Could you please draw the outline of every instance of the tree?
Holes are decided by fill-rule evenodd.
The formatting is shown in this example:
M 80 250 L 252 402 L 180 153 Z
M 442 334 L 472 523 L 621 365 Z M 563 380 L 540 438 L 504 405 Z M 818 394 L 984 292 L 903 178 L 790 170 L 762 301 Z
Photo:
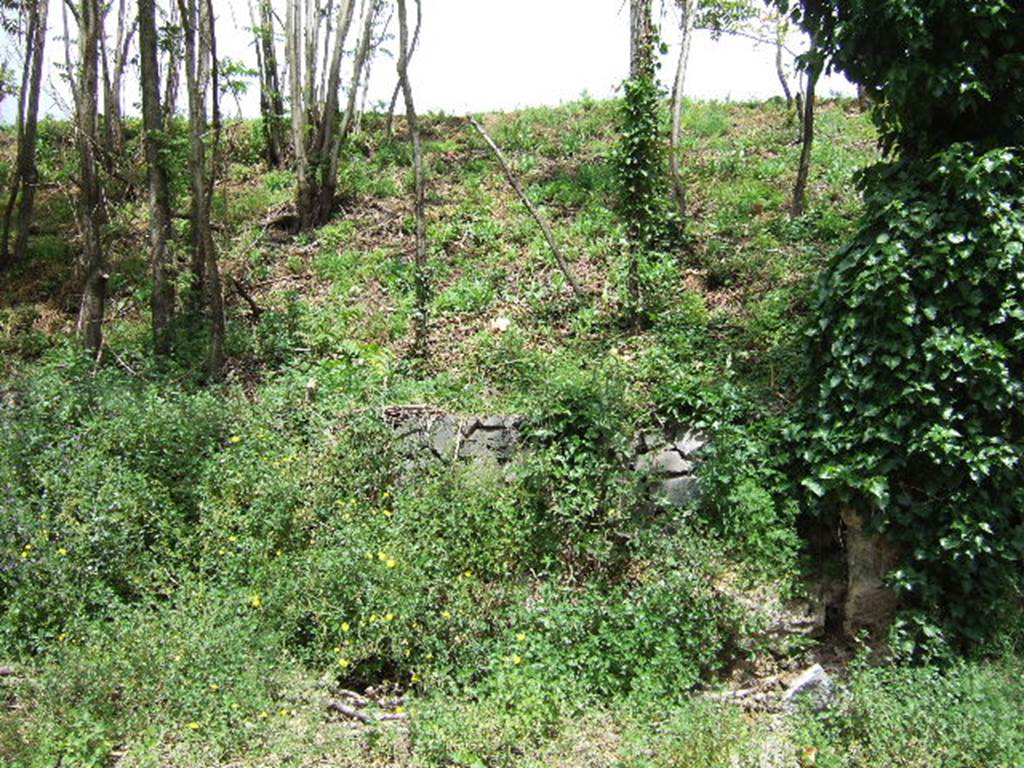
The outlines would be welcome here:
M 414 207 L 416 224 L 415 289 L 416 311 L 413 351 L 414 356 L 421 358 L 427 355 L 429 284 L 428 286 L 425 204 L 425 190 L 426 186 L 422 142 L 409 74 L 409 55 L 411 49 L 405 0 L 398 0 L 398 12 L 400 36 L 399 45 L 398 71 L 405 104 L 408 127 L 413 148 L 415 177 L 415 192 Z M 418 16 L 421 16 L 420 0 L 416 0 Z
M 10 184 L 10 191 L 0 234 L 0 272 L 15 262 L 23 262 L 27 253 L 28 239 L 33 213 L 38 174 L 35 158 L 38 135 L 38 116 L 41 93 L 47 26 L 48 0 L 30 0 L 26 3 L 27 21 L 25 28 L 25 56 L 18 104 L 17 121 L 18 140 L 16 165 Z M 10 235 L 15 207 L 18 211 L 16 240 L 13 255 L 10 250 Z
M 297 179 L 297 215 L 299 230 L 307 230 L 327 223 L 335 207 L 341 149 L 352 127 L 359 89 L 373 36 L 374 23 L 383 6 L 383 0 L 371 0 L 366 7 L 362 32 L 355 51 L 352 80 L 349 84 L 347 105 L 343 114 L 340 109 L 341 70 L 344 48 L 355 14 L 356 0 L 341 0 L 333 25 L 331 13 L 334 3 L 330 2 L 326 8 L 320 6 L 319 0 L 287 0 L 286 55 L 288 61 L 293 141 Z M 316 76 L 316 57 L 322 49 L 329 62 L 319 83 Z
M 77 6 L 68 5 L 76 20 L 78 37 L 78 60 L 75 66 L 69 66 L 69 77 L 75 108 L 76 141 L 79 159 L 78 224 L 82 243 L 78 267 L 82 289 L 82 295 L 77 324 L 77 333 L 84 346 L 97 355 L 102 345 L 102 333 L 109 273 L 103 239 L 103 229 L 106 223 L 105 206 L 97 154 L 99 144 L 98 121 L 100 50 L 103 29 L 103 11 L 99 0 L 79 0 Z M 70 34 L 65 15 L 65 35 L 70 42 Z
M 638 320 L 642 306 L 641 263 L 654 248 L 656 237 L 661 228 L 661 214 L 659 200 L 661 196 L 664 150 L 660 133 L 660 95 L 656 78 L 655 44 L 657 35 L 653 24 L 651 0 L 630 0 L 630 58 L 629 79 L 625 82 L 621 121 L 621 136 L 618 154 L 619 210 L 626 227 L 627 269 L 626 280 L 627 312 L 633 320 Z
M 949 637 L 974 643 L 996 627 L 1001 606 L 1021 606 L 1024 515 L 1024 389 L 1021 385 L 1021 362 L 1024 358 L 1024 223 L 1020 191 L 1024 186 L 1024 67 L 1023 9 L 1018 2 L 965 3 L 954 0 L 842 0 L 832 3 L 806 0 L 798 6 L 780 3 L 811 34 L 823 60 L 865 85 L 875 98 L 873 116 L 890 159 L 860 174 L 865 214 L 851 243 L 837 254 L 822 279 L 817 298 L 810 357 L 812 376 L 805 394 L 804 481 L 818 510 L 839 512 L 850 533 L 865 532 L 898 553 L 898 568 L 888 576 L 908 606 L 925 610 L 904 626 L 934 637 L 938 620 Z M 850 572 L 876 565 L 874 556 Z
M 103 86 L 104 120 L 104 164 L 109 175 L 115 171 L 117 160 L 122 157 L 124 149 L 124 134 L 122 100 L 123 83 L 132 43 L 138 26 L 138 15 L 132 13 L 126 0 L 118 0 L 113 45 L 109 44 L 105 33 L 106 23 L 114 6 L 112 2 L 103 9 L 104 21 L 104 33 L 101 40 L 101 55 Z
M 260 109 L 266 156 L 268 167 L 275 168 L 282 167 L 285 161 L 286 152 L 284 95 L 282 91 L 276 46 L 274 16 L 271 0 L 256 0 L 258 15 L 250 0 L 250 15 L 252 19 L 260 84 Z
M 806 190 L 809 178 L 812 153 L 815 135 L 816 85 L 823 69 L 823 62 L 816 41 L 816 35 L 812 32 L 810 49 L 805 58 L 806 75 L 804 92 L 800 104 L 802 110 L 801 119 L 801 150 L 796 180 L 791 205 L 791 214 L 795 217 L 802 216 L 805 211 L 806 199 Z
M 209 325 L 209 346 L 207 367 L 210 378 L 218 378 L 223 370 L 225 326 L 223 296 L 217 254 L 211 227 L 210 212 L 215 185 L 221 127 L 218 63 L 216 50 L 215 19 L 211 0 L 177 0 L 184 35 L 185 67 L 190 119 L 189 162 L 191 197 L 191 237 L 193 288 L 201 306 L 207 313 Z M 214 142 L 211 159 L 207 158 L 206 133 L 209 128 L 207 106 L 208 97 L 212 104 Z
M 155 0 L 138 0 L 138 14 L 140 37 L 140 74 L 142 97 L 144 143 L 148 176 L 150 216 L 150 260 L 153 289 L 151 303 L 154 349 L 158 355 L 170 353 L 172 342 L 171 333 L 174 313 L 175 295 L 170 249 L 173 232 L 172 225 L 170 191 L 165 156 L 166 147 L 160 84 L 159 58 Z
M 773 4 L 791 16 L 816 38 L 818 50 L 830 69 L 839 70 L 864 87 L 877 106 L 872 113 L 881 135 L 884 149 L 922 157 L 958 142 L 969 142 L 981 148 L 1024 144 L 1024 92 L 1020 85 L 1021 40 L 1017 32 L 1024 27 L 1024 8 L 1020 3 L 1001 0 L 983 3 L 954 0 L 897 0 L 881 3 L 864 0 L 802 0 L 776 0 Z
M 681 167 L 681 146 L 684 100 L 684 93 L 692 35 L 694 31 L 697 0 L 675 0 L 680 14 L 680 50 L 672 93 L 672 123 L 670 143 L 670 164 L 673 196 L 681 224 L 686 222 L 687 215 L 687 193 Z

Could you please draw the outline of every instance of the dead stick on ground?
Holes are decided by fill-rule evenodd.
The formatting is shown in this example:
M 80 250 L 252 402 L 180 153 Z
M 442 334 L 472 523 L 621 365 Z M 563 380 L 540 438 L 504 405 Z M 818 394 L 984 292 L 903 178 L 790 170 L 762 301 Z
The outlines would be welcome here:
M 328 704 L 328 708 L 337 712 L 349 718 L 357 720 L 365 724 L 370 724 L 374 720 L 370 716 L 337 700 L 331 700 Z
M 328 704 L 328 708 L 349 718 L 356 720 L 365 724 L 371 724 L 375 722 L 392 722 L 408 720 L 408 713 L 387 713 L 374 717 L 336 700 L 331 700 Z
M 558 246 L 553 233 L 548 223 L 529 199 L 500 149 L 491 137 L 477 120 L 471 116 L 467 116 L 468 120 L 489 146 L 502 168 L 510 184 L 543 232 L 558 265 L 577 298 L 583 298 L 585 294 L 578 282 L 574 278 Z

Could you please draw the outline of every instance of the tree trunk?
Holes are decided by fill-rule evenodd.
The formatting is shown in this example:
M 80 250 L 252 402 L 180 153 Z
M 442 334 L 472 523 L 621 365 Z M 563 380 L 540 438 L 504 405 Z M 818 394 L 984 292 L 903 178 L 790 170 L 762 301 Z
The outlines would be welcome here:
M 395 86 L 389 105 L 387 116 L 385 135 L 387 141 L 391 141 L 393 134 L 393 129 L 394 115 L 398 99 L 401 89 L 401 79 L 399 79 Z M 422 24 L 422 16 L 420 12 L 419 4 L 417 4 L 417 21 L 415 30 L 407 58 L 410 63 L 415 53 L 419 42 Z
M 12 177 L 10 193 L 0 233 L 0 272 L 14 263 L 22 263 L 27 255 L 28 237 L 33 215 L 35 194 L 38 181 L 38 171 L 35 160 L 38 135 L 38 114 L 41 95 L 47 24 L 48 0 L 36 0 L 30 4 L 28 26 L 26 32 L 26 50 L 18 110 L 18 146 L 15 172 Z M 13 257 L 10 251 L 10 234 L 14 209 L 18 207 L 17 232 Z
M 672 124 L 670 144 L 670 162 L 673 196 L 681 224 L 685 225 L 687 218 L 687 190 L 683 180 L 680 159 L 685 85 L 693 26 L 693 0 L 679 0 L 679 5 L 681 16 L 680 28 L 681 32 L 680 52 L 672 95 Z
M 427 273 L 426 223 L 425 214 L 425 176 L 422 143 L 408 70 L 410 45 L 406 4 L 405 0 L 398 0 L 398 8 L 400 39 L 398 69 L 406 110 L 406 115 L 413 147 L 415 178 L 415 196 L 414 205 L 416 228 L 415 314 L 413 352 L 414 356 L 421 359 L 427 356 L 429 287 Z M 416 0 L 418 10 L 421 14 L 420 1 Z
M 122 102 L 123 79 L 132 41 L 134 37 L 138 22 L 137 16 L 130 19 L 126 0 L 118 0 L 116 32 L 112 62 L 104 34 L 101 49 L 101 57 L 103 78 L 104 118 L 104 163 L 109 175 L 115 173 L 118 160 L 124 155 L 124 135 Z M 112 10 L 112 5 L 107 8 L 106 13 Z
M 102 13 L 99 0 L 81 0 L 77 9 L 79 46 L 78 78 L 75 84 L 77 136 L 80 163 L 79 200 L 79 222 L 82 238 L 81 273 L 83 280 L 83 294 L 77 324 L 77 332 L 85 347 L 93 353 L 98 354 L 102 344 L 102 329 L 109 276 L 102 241 L 102 229 L 104 222 L 103 203 L 96 154 L 98 140 L 97 117 L 99 79 L 99 51 L 102 28 Z
M 780 18 L 777 23 L 776 32 L 776 50 L 775 61 L 776 73 L 783 91 L 788 110 L 793 110 L 794 99 L 785 71 L 783 60 L 784 62 L 785 41 L 788 25 L 784 18 Z
M 165 130 L 170 130 L 177 109 L 182 52 L 182 42 L 177 33 L 174 33 L 171 38 L 167 56 L 167 61 L 165 77 L 165 89 L 163 103 L 163 122 Z M 175 30 L 181 25 L 179 4 L 175 1 L 170 3 L 167 24 L 170 29 Z
M 656 73 L 654 53 L 655 33 L 652 10 L 652 0 L 630 0 L 631 41 L 630 52 L 630 79 L 654 78 Z
M 208 126 L 207 97 L 213 79 L 214 145 L 214 167 L 218 151 L 220 122 L 213 10 L 209 0 L 178 0 L 184 36 L 186 85 L 188 94 L 190 125 L 191 234 L 193 286 L 198 305 L 208 313 L 210 335 L 207 368 L 211 379 L 219 378 L 223 371 L 225 326 L 222 289 L 210 219 L 210 211 L 216 174 L 209 170 L 205 141 Z
M 173 235 L 168 174 L 161 150 L 164 134 L 163 114 L 160 101 L 160 86 L 158 60 L 158 42 L 155 15 L 155 0 L 139 0 L 140 58 L 144 140 L 149 182 L 151 269 L 153 292 L 151 302 L 154 348 L 157 355 L 167 355 L 171 350 L 175 295 L 171 261 L 170 246 Z
M 802 145 L 797 177 L 794 192 L 791 211 L 793 218 L 804 214 L 806 203 L 806 191 L 809 175 L 815 131 L 815 109 L 816 103 L 815 92 L 816 86 L 822 67 L 817 55 L 816 39 L 812 38 L 811 47 L 812 62 L 808 67 L 806 89 L 803 102 L 802 137 Z
M 260 76 L 260 105 L 267 164 L 271 168 L 278 168 L 283 166 L 286 154 L 284 127 L 285 113 L 274 34 L 274 22 L 273 11 L 270 0 L 258 0 L 259 6 L 258 25 L 253 12 L 253 21 L 256 32 L 256 45 L 258 65 Z

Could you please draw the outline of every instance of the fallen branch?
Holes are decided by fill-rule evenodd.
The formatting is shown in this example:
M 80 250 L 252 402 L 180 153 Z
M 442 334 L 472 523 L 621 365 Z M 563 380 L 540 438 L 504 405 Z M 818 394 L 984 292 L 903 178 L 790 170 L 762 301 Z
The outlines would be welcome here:
M 250 311 L 250 316 L 253 323 L 258 323 L 264 309 L 262 309 L 237 277 L 231 276 L 230 278 L 237 294 L 248 304 Z
M 372 724 L 373 718 L 361 711 L 336 700 L 331 700 L 328 704 L 328 708 L 341 714 L 351 719 L 356 720 L 365 724 Z
M 550 226 L 537 209 L 529 199 L 500 149 L 491 137 L 477 120 L 470 115 L 467 119 L 489 146 L 502 168 L 510 184 L 527 208 L 538 225 L 542 230 L 559 267 L 577 298 L 583 298 L 585 293 L 573 276 L 557 244 Z
M 372 703 L 371 700 L 353 691 L 345 689 L 337 689 L 336 694 L 349 699 L 357 706 L 361 708 L 368 706 Z

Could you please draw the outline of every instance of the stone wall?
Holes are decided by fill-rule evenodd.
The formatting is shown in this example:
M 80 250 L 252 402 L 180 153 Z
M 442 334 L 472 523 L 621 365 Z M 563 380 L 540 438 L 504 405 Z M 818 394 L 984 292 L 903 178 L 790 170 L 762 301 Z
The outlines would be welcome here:
M 524 418 L 513 415 L 495 415 L 481 416 L 452 414 L 427 406 L 395 406 L 385 410 L 385 418 L 394 430 L 400 455 L 407 464 L 413 465 L 436 461 L 456 461 L 489 460 L 502 464 L 508 463 L 524 448 L 523 437 Z M 655 502 L 671 506 L 683 506 L 694 500 L 698 492 L 696 473 L 699 452 L 706 444 L 705 438 L 697 432 L 681 430 L 668 434 L 651 432 L 641 435 L 634 445 L 633 468 L 652 477 L 651 494 Z

